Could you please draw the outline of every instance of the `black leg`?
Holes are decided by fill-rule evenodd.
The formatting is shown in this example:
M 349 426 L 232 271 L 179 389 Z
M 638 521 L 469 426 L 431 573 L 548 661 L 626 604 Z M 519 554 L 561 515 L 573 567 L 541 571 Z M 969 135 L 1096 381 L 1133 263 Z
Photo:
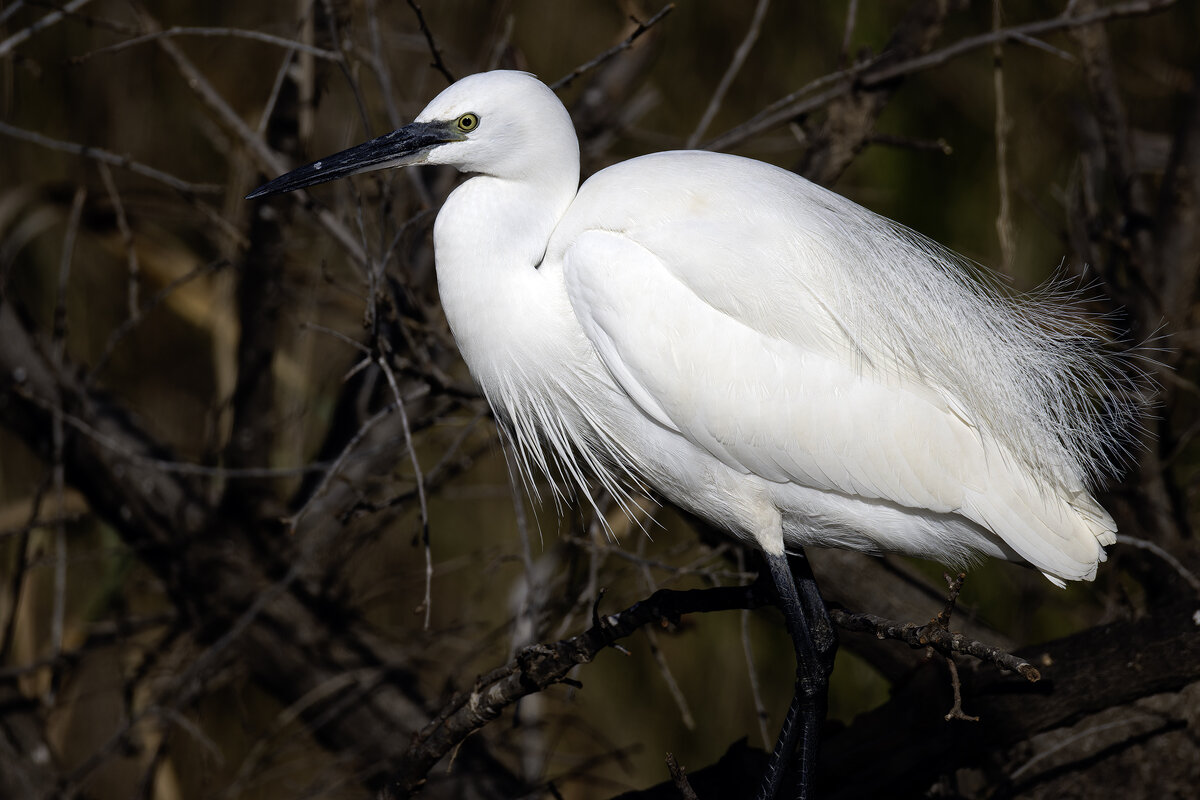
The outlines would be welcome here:
M 836 635 L 806 559 L 801 552 L 791 560 L 781 555 L 763 554 L 776 588 L 786 625 L 793 642 L 797 661 L 797 673 L 795 693 L 768 764 L 758 796 L 759 800 L 771 800 L 777 796 L 794 753 L 796 768 L 796 798 L 810 800 L 814 796 L 812 788 L 817 759 L 819 729 L 825 715 L 829 674 L 836 650 Z
M 809 561 L 802 549 L 797 549 L 796 553 L 788 557 L 788 562 L 804 612 L 826 679 L 832 674 L 838 645 L 836 629 L 828 613 L 827 607 L 821 595 Z

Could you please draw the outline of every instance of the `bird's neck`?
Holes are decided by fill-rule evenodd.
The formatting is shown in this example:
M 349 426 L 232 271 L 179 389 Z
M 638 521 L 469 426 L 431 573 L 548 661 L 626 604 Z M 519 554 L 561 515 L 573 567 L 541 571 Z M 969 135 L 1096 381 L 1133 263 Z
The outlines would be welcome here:
M 544 363 L 566 355 L 556 351 L 582 335 L 567 300 L 560 270 L 543 268 L 542 262 L 551 234 L 578 190 L 573 177 L 556 182 L 507 180 L 490 176 L 475 176 L 456 189 L 447 200 L 436 221 L 434 235 L 439 294 L 454 337 L 473 376 L 493 401 L 501 392 L 501 384 Z

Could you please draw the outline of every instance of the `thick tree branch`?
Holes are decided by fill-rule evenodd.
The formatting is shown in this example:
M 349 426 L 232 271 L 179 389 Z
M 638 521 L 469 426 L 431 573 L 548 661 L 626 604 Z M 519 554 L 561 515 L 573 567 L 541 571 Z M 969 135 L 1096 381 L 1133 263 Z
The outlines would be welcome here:
M 1158 693 L 1177 691 L 1200 679 L 1200 632 L 1192 621 L 1190 609 L 1093 628 L 1075 635 L 1019 651 L 1019 656 L 1042 665 L 1043 680 L 1035 684 L 988 669 L 960 669 L 962 702 L 980 717 L 978 723 L 946 719 L 945 711 L 953 702 L 951 682 L 943 661 L 930 660 L 880 708 L 859 716 L 851 725 L 830 730 L 822 745 L 818 788 L 823 799 L 848 800 L 865 797 L 923 797 L 939 775 L 987 762 L 1035 734 L 1076 723 L 1088 715 Z M 744 742 L 736 742 L 717 765 L 689 773 L 689 780 L 701 797 L 751 797 L 744 789 L 717 788 L 754 786 L 761 769 L 761 761 L 747 755 Z M 679 796 L 672 780 L 647 789 L 622 795 L 618 800 L 674 800 Z
M 594 614 L 594 625 L 583 633 L 569 639 L 527 647 L 509 663 L 479 678 L 471 691 L 456 695 L 430 724 L 420 731 L 403 760 L 403 768 L 389 780 L 385 798 L 405 798 L 418 787 L 434 764 L 472 733 L 498 717 L 506 708 L 521 698 L 563 681 L 574 667 L 592 661 L 600 652 L 644 626 L 653 623 L 677 623 L 682 614 L 759 607 L 771 601 L 768 582 L 757 581 L 749 585 L 684 591 L 660 590 L 647 599 L 613 615 Z

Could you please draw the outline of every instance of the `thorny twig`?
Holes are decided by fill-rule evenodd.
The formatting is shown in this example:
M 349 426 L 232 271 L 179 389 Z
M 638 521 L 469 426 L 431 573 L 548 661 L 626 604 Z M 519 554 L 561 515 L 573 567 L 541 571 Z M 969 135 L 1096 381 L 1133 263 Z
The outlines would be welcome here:
M 500 715 L 503 710 L 522 697 L 561 682 L 576 665 L 590 662 L 603 650 L 647 624 L 664 620 L 675 621 L 684 613 L 758 607 L 771 601 L 772 596 L 762 580 L 746 586 L 726 587 L 682 591 L 661 589 L 647 599 L 614 614 L 602 616 L 595 606 L 592 627 L 579 635 L 550 644 L 539 644 L 524 648 L 507 664 L 479 678 L 472 690 L 455 695 L 430 724 L 417 734 L 403 760 L 403 766 L 391 783 L 403 797 L 426 775 L 430 767 L 466 737 Z
M 578 665 L 592 661 L 603 649 L 620 646 L 616 642 L 649 623 L 664 621 L 676 622 L 682 614 L 756 608 L 773 602 L 774 595 L 762 577 L 750 585 L 681 591 L 664 589 L 616 614 L 604 615 L 598 611 L 602 590 L 592 609 L 592 628 L 578 635 L 556 642 L 525 647 L 508 663 L 478 678 L 470 691 L 456 694 L 424 729 L 415 736 L 400 772 L 394 777 L 393 788 L 408 790 L 428 772 L 429 767 L 465 738 L 500 715 L 504 709 L 522 697 L 569 680 L 566 675 Z M 1036 669 L 1018 657 L 946 630 L 964 575 L 951 580 L 946 606 L 927 625 L 904 624 L 865 614 L 853 614 L 841 609 L 830 609 L 831 618 L 846 630 L 874 632 L 880 638 L 895 638 L 916 647 L 930 647 L 944 653 L 961 652 L 1017 672 L 1031 682 L 1040 679 Z
M 676 787 L 679 791 L 683 800 L 699 800 L 698 796 L 688 781 L 686 773 L 686 769 L 679 765 L 673 753 L 666 753 L 666 762 L 673 781 Z
M 952 578 L 949 574 L 944 573 L 943 576 L 947 583 L 948 590 L 946 603 L 943 608 L 931 622 L 944 630 L 948 630 L 950 621 L 964 582 L 966 577 L 965 573 L 961 572 Z
M 904 642 L 915 648 L 930 647 L 948 657 L 954 653 L 962 653 L 990 663 L 1001 669 L 1015 671 L 1030 682 L 1037 682 L 1041 676 L 1037 669 L 1023 659 L 994 646 L 968 638 L 960 633 L 951 632 L 947 627 L 961 583 L 961 576 L 952 583 L 946 607 L 928 624 L 903 623 L 866 613 L 854 613 L 838 608 L 830 608 L 830 616 L 839 626 L 849 631 L 873 633 L 878 639 L 893 639 Z

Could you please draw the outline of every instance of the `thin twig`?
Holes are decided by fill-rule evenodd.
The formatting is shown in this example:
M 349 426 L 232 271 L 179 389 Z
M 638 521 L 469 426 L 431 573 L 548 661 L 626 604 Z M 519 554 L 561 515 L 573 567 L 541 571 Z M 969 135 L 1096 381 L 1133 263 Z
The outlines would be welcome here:
M 943 64 L 963 54 L 989 45 L 997 41 L 1011 40 L 1018 41 L 1062 30 L 1086 26 L 1118 18 L 1151 14 L 1166 10 L 1176 4 L 1178 0 L 1133 0 L 1129 2 L 1117 3 L 1092 12 L 1075 16 L 1064 14 L 1056 17 L 992 31 L 988 33 L 962 39 L 940 50 L 874 71 L 862 79 L 864 86 L 878 85 L 902 76 Z
M 1041 677 L 1037 669 L 1023 659 L 994 646 L 970 639 L 959 633 L 951 632 L 931 622 L 925 625 L 904 623 L 865 613 L 854 613 L 838 608 L 830 608 L 830 616 L 839 626 L 848 631 L 870 633 L 881 639 L 893 639 L 904 642 L 915 648 L 932 647 L 943 654 L 963 653 L 993 664 L 1001 669 L 1015 671 L 1030 682 L 1037 682 Z
M 217 116 L 225 127 L 234 134 L 256 159 L 258 169 L 269 174 L 281 174 L 288 169 L 286 161 L 246 124 L 241 115 L 236 112 L 171 38 L 156 39 L 156 43 L 175 64 L 185 82 Z M 314 209 L 318 222 L 339 244 L 356 263 L 366 264 L 366 255 L 359 244 L 341 222 L 328 209 Z M 309 195 L 301 189 L 291 194 L 299 204 L 304 205 L 311 203 Z M 140 14 L 146 26 L 157 30 L 160 26 L 141 9 Z
M 257 734 L 255 743 L 242 758 L 237 773 L 219 793 L 216 798 L 232 798 L 245 796 L 253 778 L 260 776 L 273 757 L 277 757 L 278 739 L 290 732 L 288 728 L 304 720 L 304 714 L 313 707 L 327 702 L 338 695 L 355 693 L 367 685 L 377 684 L 387 668 L 372 667 L 333 675 L 326 680 L 310 689 L 278 712 L 265 730 Z
M 1152 722 L 1159 722 L 1159 718 L 1149 715 L 1138 715 L 1132 717 L 1119 719 L 1097 725 L 1088 726 L 1080 730 L 1076 730 L 1073 734 L 1034 756 L 1011 772 L 1007 777 L 1010 782 L 1015 780 L 1030 769 L 1033 765 L 1081 740 L 1092 737 L 1101 732 L 1137 723 Z
M 384 53 L 377 11 L 378 0 L 367 0 L 366 11 L 368 23 L 368 33 L 372 57 L 369 61 L 376 76 L 390 125 L 394 129 L 401 127 L 403 121 L 395 102 L 393 83 L 388 59 Z
M 536 596 L 537 584 L 527 515 L 522 494 L 516 481 L 511 479 L 515 472 L 513 459 L 518 457 L 513 451 L 514 445 L 505 439 L 502 443 L 502 449 L 507 463 L 509 479 L 507 483 L 521 547 L 520 553 L 525 583 L 524 598 L 517 612 L 518 620 L 523 619 L 529 623 L 528 638 L 523 641 L 516 639 L 522 628 L 520 624 L 514 625 L 514 638 L 512 652 L 537 640 L 536 623 L 540 610 L 538 600 Z
M 369 139 L 375 137 L 360 84 L 355 76 L 345 52 L 342 41 L 342 37 L 337 25 L 337 15 L 331 0 L 322 0 L 325 8 L 324 18 L 327 26 L 330 39 L 338 49 L 339 57 L 337 61 L 339 69 L 343 76 L 354 98 L 362 125 L 365 139 Z
M 581 65 L 550 85 L 551 89 L 557 91 L 570 85 L 574 80 L 632 46 L 637 39 L 659 22 L 675 8 L 674 3 L 669 3 L 657 13 L 644 23 L 638 22 L 633 32 L 621 42 Z
M 1060 59 L 1072 64 L 1078 63 L 1078 59 L 1072 54 L 1059 48 L 1053 46 L 1039 39 L 1020 33 L 1012 33 L 1011 38 L 1015 41 L 1035 49 L 1041 50 Z
M 763 20 L 770 4 L 770 0 L 758 0 L 751 22 L 744 37 L 722 77 L 699 122 L 687 140 L 686 148 L 694 149 L 720 108 L 724 97 L 741 68 L 758 38 Z
M 289 478 L 309 472 L 328 470 L 331 465 L 325 462 L 315 462 L 294 467 L 272 468 L 234 468 L 218 467 L 147 456 L 133 451 L 116 439 L 106 435 L 78 416 L 61 411 L 62 423 L 75 429 L 93 441 L 124 459 L 139 464 L 152 467 L 166 473 L 224 478 Z M 51 413 L 55 414 L 55 403 L 34 394 L 19 386 L 12 388 L 18 395 Z
M 747 667 L 752 698 L 755 710 L 755 717 L 757 721 L 764 748 L 769 751 L 773 745 L 773 740 L 768 733 L 767 724 L 769 716 L 762 698 L 761 689 L 753 654 L 749 633 L 750 611 L 747 609 L 740 612 L 740 628 L 742 645 Z M 739 546 L 736 551 L 736 558 L 738 572 L 745 572 L 745 549 Z
M 39 524 L 40 511 L 46 490 L 53 483 L 53 475 L 48 475 L 39 482 L 30 501 L 30 513 L 25 523 L 17 532 L 20 538 L 15 550 L 14 563 L 10 574 L 6 579 L 8 586 L 8 615 L 0 635 L 0 664 L 8 663 L 8 657 L 14 642 L 14 635 L 21 606 L 20 602 L 25 584 L 25 578 L 28 568 L 30 535 L 34 527 Z
M 197 278 L 207 276 L 228 266 L 230 262 L 226 259 L 220 259 L 198 267 L 174 279 L 151 297 L 144 308 L 140 308 L 135 305 L 131 307 L 129 316 L 119 325 L 110 334 L 100 355 L 85 377 L 84 387 L 90 387 L 107 366 L 115 349 L 144 318 L 150 312 L 159 306 L 178 289 Z M 135 290 L 131 288 L 129 292 L 131 296 L 130 302 L 136 303 L 137 299 Z M 131 265 L 131 270 L 136 268 Z M 135 260 L 135 256 L 130 257 Z
M 953 154 L 953 148 L 946 139 L 942 138 L 931 140 L 919 139 L 891 134 L 875 132 L 871 134 L 868 139 L 871 144 L 922 151 L 932 151 L 948 156 Z
M 54 527 L 55 549 L 51 627 L 51 647 L 54 658 L 62 653 L 66 608 L 67 541 L 65 519 L 65 483 L 63 401 L 60 390 L 55 399 L 52 420 L 52 433 L 53 487 L 58 520 Z M 76 241 L 87 193 L 81 185 L 75 192 L 63 241 L 54 314 L 52 358 L 55 369 L 61 373 L 65 360 L 65 351 L 68 328 L 66 297 Z
M 197 696 L 207 686 L 209 678 L 215 678 L 221 671 L 217 668 L 224 655 L 266 608 L 284 593 L 299 576 L 299 565 L 293 565 L 281 578 L 256 594 L 253 602 L 234 620 L 225 633 L 190 662 L 185 670 L 179 672 L 166 681 L 155 702 L 149 704 L 138 714 L 132 717 L 86 760 L 71 770 L 67 779 L 70 783 L 78 784 L 107 761 L 109 757 L 127 744 L 135 728 L 144 720 L 166 716 L 175 723 L 181 720 L 166 706 L 167 698 L 174 696 L 178 698 L 176 705 L 183 705 L 187 698 Z
M 25 0 L 16 0 L 0 11 L 0 25 L 4 24 L 15 14 L 25 6 Z
M 126 250 L 127 270 L 127 306 L 129 318 L 134 318 L 138 315 L 140 267 L 132 232 L 121 199 L 107 162 L 98 161 L 97 166 L 115 212 L 117 224 Z
M 1008 164 L 1008 133 L 1011 126 L 1006 109 L 1003 58 L 1003 39 L 993 43 L 993 83 L 995 110 L 995 124 L 994 131 L 998 179 L 999 209 L 995 223 L 1001 254 L 1001 272 L 1011 276 L 1014 260 L 1014 238 L 1010 199 Z M 1001 28 L 1001 0 L 993 0 L 993 31 Z
M 1200 579 L 1177 558 L 1172 554 L 1154 542 L 1124 534 L 1117 534 L 1116 539 L 1117 543 L 1131 546 L 1148 551 L 1162 560 L 1174 569 L 1200 597 Z
M 51 12 L 32 24 L 14 34 L 7 39 L 0 43 L 0 58 L 6 57 L 16 47 L 37 33 L 55 24 L 91 1 L 92 0 L 72 0 L 60 9 Z
M 389 405 L 365 421 L 359 428 L 342 449 L 335 460 L 325 468 L 325 474 L 301 507 L 293 514 L 283 520 L 284 524 L 291 530 L 295 530 L 313 502 L 324 494 L 332 480 L 339 473 L 348 457 L 371 429 L 390 414 L 393 410 L 393 406 Z
M 305 321 L 299 326 L 303 330 L 311 330 L 331 337 L 342 343 L 351 347 L 365 355 L 371 355 L 371 351 L 369 347 L 361 342 L 337 330 L 309 321 Z
M 141 35 L 111 45 L 74 56 L 69 61 L 73 64 L 80 64 L 93 57 L 118 52 L 140 44 L 168 37 L 178 37 L 185 36 L 242 38 L 278 46 L 293 51 L 297 51 L 330 61 L 338 61 L 343 57 L 337 53 L 310 45 L 303 42 L 258 31 L 225 27 L 199 27 L 174 26 Z
M 670 667 L 665 655 L 659 645 L 657 636 L 653 628 L 647 627 L 642 630 L 651 649 L 651 654 L 678 709 L 685 728 L 690 731 L 695 729 L 695 721 L 686 698 Z M 639 572 L 645 590 L 651 593 L 659 588 L 643 556 L 648 537 L 639 537 L 638 546 L 639 566 Z
M 437 44 L 430 28 L 429 28 L 420 5 L 416 0 L 407 0 L 408 4 L 415 14 L 417 18 L 421 32 L 425 37 L 434 60 L 431 66 L 440 72 L 449 84 L 455 83 L 455 78 L 444 61 L 441 49 Z
M 851 0 L 848 4 L 842 44 L 840 52 L 840 58 L 842 63 L 848 63 L 850 60 L 850 47 L 857 20 L 858 4 L 858 0 Z
M 855 64 L 811 81 L 800 89 L 772 103 L 745 122 L 723 133 L 701 146 L 705 149 L 722 150 L 731 148 L 768 129 L 819 108 L 857 88 L 868 89 L 902 77 L 939 66 L 964 54 L 1006 40 L 1024 43 L 1035 36 L 1123 17 L 1143 15 L 1162 11 L 1174 5 L 1178 0 L 1133 0 L 1077 16 L 1063 15 L 965 38 L 939 50 L 894 63 L 881 63 L 887 54 Z
M 96 622 L 87 626 L 87 634 L 82 644 L 62 652 L 56 657 L 43 657 L 26 660 L 19 665 L 0 667 L 0 681 L 7 681 L 33 674 L 39 670 L 80 663 L 86 655 L 140 633 L 172 623 L 175 619 L 169 612 L 146 617 L 127 617 L 118 622 Z
M 400 393 L 394 374 L 386 358 L 381 355 L 376 360 L 385 375 L 393 394 L 395 405 L 399 412 L 406 446 L 414 472 L 417 496 L 419 503 L 422 540 L 425 559 L 425 592 L 423 601 L 418 610 L 424 611 L 424 630 L 429 631 L 431 619 L 433 568 L 432 564 L 428 507 L 424 484 L 424 479 L 413 440 L 412 433 L 403 398 Z
M 684 727 L 689 731 L 695 730 L 696 724 L 685 695 L 673 673 L 664 653 L 659 645 L 656 633 L 652 627 L 646 626 L 642 631 L 650 647 L 650 651 L 670 694 L 680 713 L 680 719 Z
M 957 667 L 952 656 L 945 656 L 950 673 L 953 696 L 953 706 L 944 718 L 946 721 L 957 720 L 978 722 L 980 718 L 976 716 L 966 715 L 962 708 L 961 683 Z
M 119 155 L 99 148 L 53 139 L 36 132 L 23 129 L 0 121 L 0 133 L 54 150 L 65 152 L 117 166 L 159 182 L 182 193 L 191 194 L 219 194 L 224 190 L 221 186 L 213 184 L 198 184 L 185 181 L 134 160 L 128 156 Z
M 932 622 L 947 631 L 966 577 L 966 572 L 960 572 L 953 578 L 947 573 L 942 574 L 947 583 L 947 598 L 944 607 L 932 621 Z
M 277 70 L 271 90 L 260 114 L 259 121 L 254 132 L 260 137 L 264 136 L 273 114 L 281 92 L 288 76 L 289 70 L 295 57 L 295 50 L 288 50 L 284 55 Z
M 686 769 L 679 765 L 673 753 L 666 753 L 666 762 L 673 781 L 683 800 L 700 800 L 687 779 Z

